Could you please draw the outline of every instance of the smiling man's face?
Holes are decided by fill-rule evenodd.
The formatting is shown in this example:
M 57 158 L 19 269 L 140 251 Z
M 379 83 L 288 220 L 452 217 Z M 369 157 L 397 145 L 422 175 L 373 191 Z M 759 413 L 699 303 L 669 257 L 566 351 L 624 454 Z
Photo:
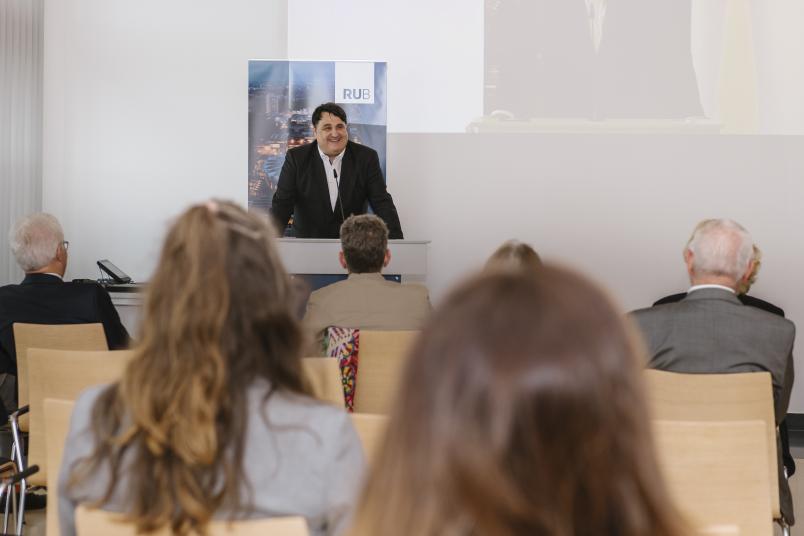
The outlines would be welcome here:
M 335 157 L 343 151 L 348 141 L 348 134 L 347 125 L 338 117 L 327 112 L 323 112 L 319 121 L 314 127 L 315 136 L 319 147 L 323 153 L 330 157 Z

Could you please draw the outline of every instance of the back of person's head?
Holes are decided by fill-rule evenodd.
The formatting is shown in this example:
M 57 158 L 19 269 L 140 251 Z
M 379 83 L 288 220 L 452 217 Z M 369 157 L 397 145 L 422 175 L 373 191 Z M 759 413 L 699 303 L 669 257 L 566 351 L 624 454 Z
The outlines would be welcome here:
M 728 278 L 736 283 L 745 275 L 754 254 L 754 248 L 751 236 L 741 225 L 731 219 L 709 219 L 701 222 L 697 225 L 685 249 L 685 255 L 692 253 L 692 272 L 697 277 L 721 277 Z
M 668 536 L 677 533 L 676 516 L 666 492 L 655 459 L 641 376 L 643 351 L 629 324 L 603 293 L 586 280 L 565 270 L 544 266 L 537 278 L 523 271 L 493 271 L 465 283 L 451 293 L 411 350 L 386 438 L 373 465 L 356 519 L 357 530 L 367 534 L 432 536 L 446 534 L 555 536 L 562 535 Z
M 542 262 L 538 254 L 530 245 L 514 240 L 509 240 L 502 244 L 488 259 L 485 266 L 485 270 L 524 270 L 532 273 L 538 271 L 542 266 Z
M 351 216 L 345 220 L 340 229 L 340 236 L 345 263 L 350 273 L 373 273 L 382 271 L 388 247 L 388 239 L 389 231 L 384 221 L 375 215 L 366 214 Z
M 266 380 L 272 394 L 278 390 L 307 393 L 300 366 L 301 332 L 293 313 L 290 285 L 273 242 L 274 230 L 265 217 L 249 213 L 231 202 L 213 201 L 187 209 L 169 230 L 145 300 L 139 345 L 119 384 L 104 391 L 93 411 L 93 428 L 98 444 L 96 452 L 73 476 L 73 484 L 90 477 L 95 468 L 109 463 L 113 472 L 108 493 L 112 493 L 123 455 L 132 457 L 126 488 L 127 512 L 140 530 L 150 530 L 167 525 L 180 534 L 203 526 L 224 501 L 236 510 L 240 505 L 237 490 L 245 475 L 242 460 L 247 417 L 247 389 L 254 381 Z
M 58 248 L 64 242 L 64 235 L 61 225 L 53 215 L 46 213 L 36 213 L 27 216 L 18 221 L 9 233 L 9 240 L 12 253 L 21 269 L 26 272 L 36 271 L 49 264 L 56 256 Z

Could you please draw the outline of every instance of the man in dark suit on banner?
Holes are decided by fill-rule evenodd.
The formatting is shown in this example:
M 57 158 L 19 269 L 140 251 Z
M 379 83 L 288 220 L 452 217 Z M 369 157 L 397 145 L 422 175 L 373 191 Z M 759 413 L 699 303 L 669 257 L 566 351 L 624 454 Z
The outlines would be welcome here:
M 744 305 L 736 294 L 753 273 L 753 241 L 745 229 L 732 220 L 707 220 L 697 227 L 683 254 L 692 286 L 681 301 L 639 310 L 632 313 L 647 343 L 650 368 L 685 373 L 729 373 L 767 371 L 771 374 L 776 422 L 780 423 L 786 415 L 794 378 L 792 351 L 795 337 L 795 326 L 791 321 L 756 307 Z M 782 472 L 781 453 L 779 448 L 779 479 L 781 512 L 787 523 L 794 524 L 792 497 L 788 483 Z
M 403 235 L 396 208 L 391 196 L 387 191 L 376 150 L 348 140 L 347 118 L 343 109 L 335 103 L 326 103 L 317 107 L 313 113 L 312 120 L 316 141 L 312 143 L 291 149 L 287 153 L 272 202 L 271 212 L 281 229 L 285 229 L 292 214 L 296 238 L 338 238 L 340 226 L 348 216 L 366 213 L 369 204 L 373 210 L 388 226 L 390 239 L 402 239 Z
M 8 410 L 16 407 L 16 354 L 12 323 L 57 324 L 102 323 L 109 348 L 118 349 L 126 347 L 129 342 L 129 336 L 106 290 L 97 283 L 67 283 L 63 281 L 68 259 L 68 242 L 65 241 L 61 226 L 55 217 L 49 214 L 37 213 L 24 218 L 16 224 L 10 235 L 11 250 L 16 260 L 26 274 L 22 283 L 0 287 L 0 397 Z

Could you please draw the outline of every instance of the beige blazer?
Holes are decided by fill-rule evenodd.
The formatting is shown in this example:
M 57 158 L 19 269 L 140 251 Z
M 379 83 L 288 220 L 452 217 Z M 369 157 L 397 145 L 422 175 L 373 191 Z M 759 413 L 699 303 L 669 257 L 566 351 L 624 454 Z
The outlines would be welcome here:
M 309 300 L 304 318 L 304 324 L 313 342 L 309 349 L 310 355 L 323 355 L 322 345 L 324 333 L 327 327 L 332 326 L 367 329 L 390 330 L 419 330 L 432 310 L 427 289 L 423 286 L 412 284 L 401 284 L 385 280 L 380 273 L 364 273 L 362 274 L 350 274 L 346 280 L 326 286 L 312 293 Z

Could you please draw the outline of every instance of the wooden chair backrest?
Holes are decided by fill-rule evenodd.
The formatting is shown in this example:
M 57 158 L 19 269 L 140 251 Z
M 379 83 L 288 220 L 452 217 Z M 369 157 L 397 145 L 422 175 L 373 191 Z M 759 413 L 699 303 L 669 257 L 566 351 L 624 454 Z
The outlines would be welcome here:
M 337 359 L 326 357 L 307 357 L 302 359 L 302 364 L 303 370 L 313 390 L 313 394 L 320 400 L 331 403 L 339 407 L 343 408 L 345 403 L 344 398 L 340 367 Z
M 307 524 L 303 517 L 280 517 L 273 518 L 237 521 L 233 522 L 223 521 L 213 521 L 208 528 L 208 535 L 215 536 L 309 536 Z M 134 525 L 120 520 L 120 514 L 79 506 L 76 512 L 76 527 L 78 536 L 137 536 Z M 170 530 L 166 528 L 146 535 L 147 536 L 170 536 Z
M 27 353 L 29 348 L 44 348 L 64 350 L 85 350 L 96 351 L 109 350 L 102 323 L 52 325 L 42 324 L 14 323 L 13 328 L 17 365 L 18 402 L 20 407 L 29 403 L 28 384 L 28 370 Z M 27 425 L 21 424 L 23 430 L 27 430 Z
M 43 406 L 45 398 L 75 400 L 82 391 L 91 386 L 115 382 L 121 377 L 125 367 L 133 354 L 132 350 L 106 351 L 76 351 L 29 348 L 28 353 L 28 373 L 29 385 L 30 423 L 28 447 L 28 465 L 36 464 L 40 466 L 39 472 L 31 477 L 30 483 L 34 485 L 45 485 L 48 474 L 48 465 L 46 459 Z
M 765 423 L 761 421 L 710 421 L 704 422 L 655 420 L 653 424 L 659 464 L 675 504 L 692 526 L 701 528 L 716 525 L 736 525 L 742 534 L 757 536 L 769 536 L 773 534 L 773 519 L 770 502 L 771 486 L 768 467 L 769 463 Z
M 48 536 L 60 536 L 58 509 L 58 477 L 64 450 L 65 442 L 69 429 L 70 418 L 74 407 L 74 401 L 48 398 L 44 400 L 43 408 L 44 412 L 45 438 L 47 443 L 46 452 L 47 465 L 51 468 L 47 476 L 48 500 L 49 506 L 46 510 L 46 519 L 47 525 L 46 532 Z
M 769 477 L 772 487 L 771 505 L 775 519 L 780 517 L 777 446 L 772 385 L 770 374 L 766 372 L 723 374 L 686 374 L 655 370 L 646 370 L 644 374 L 652 419 L 683 421 L 734 421 L 757 420 L 764 422 L 766 427 L 768 455 L 770 460 Z
M 394 399 L 410 348 L 420 331 L 374 331 L 360 329 L 359 356 L 354 403 L 354 411 L 360 413 L 388 414 Z
M 739 529 L 736 525 L 724 525 L 714 525 L 702 528 L 696 533 L 700 536 L 740 536 L 741 533 Z
M 388 427 L 388 417 L 384 415 L 352 413 L 351 418 L 361 442 L 368 465 L 370 467 L 381 445 Z

